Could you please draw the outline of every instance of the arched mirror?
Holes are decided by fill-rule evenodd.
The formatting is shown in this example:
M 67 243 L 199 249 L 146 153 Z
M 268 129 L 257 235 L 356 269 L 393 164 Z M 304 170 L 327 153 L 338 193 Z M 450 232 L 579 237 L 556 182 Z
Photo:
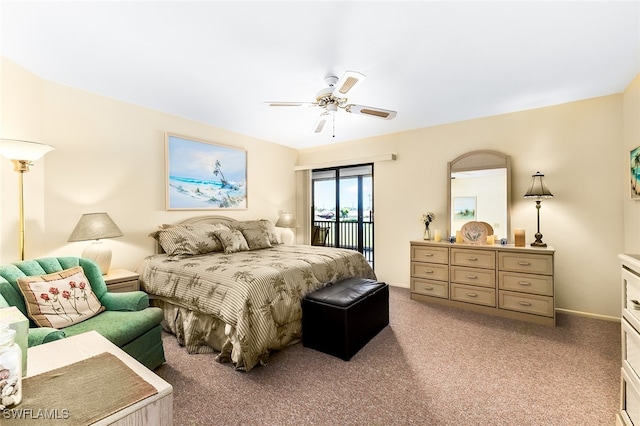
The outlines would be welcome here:
M 510 195 L 511 191 L 510 184 L 511 169 L 510 156 L 497 151 L 485 150 L 479 150 L 463 154 L 448 163 L 448 235 L 455 235 L 456 230 L 460 230 L 463 225 L 470 221 L 479 221 L 489 223 L 493 228 L 496 240 L 503 238 L 511 239 L 511 229 L 510 214 L 511 202 Z

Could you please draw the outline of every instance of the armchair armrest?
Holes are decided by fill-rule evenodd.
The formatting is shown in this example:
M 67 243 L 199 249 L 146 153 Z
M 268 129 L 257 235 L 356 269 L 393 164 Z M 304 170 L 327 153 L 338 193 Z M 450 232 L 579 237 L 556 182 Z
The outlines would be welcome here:
M 149 299 L 147 293 L 140 291 L 132 291 L 130 292 L 116 293 L 108 292 L 104 294 L 100 300 L 106 310 L 115 311 L 139 311 L 148 307 L 149 305 Z
M 36 328 L 29 328 L 28 333 L 28 347 L 36 346 L 42 344 L 57 340 L 67 337 L 63 330 L 61 330 L 49 327 L 38 327 Z

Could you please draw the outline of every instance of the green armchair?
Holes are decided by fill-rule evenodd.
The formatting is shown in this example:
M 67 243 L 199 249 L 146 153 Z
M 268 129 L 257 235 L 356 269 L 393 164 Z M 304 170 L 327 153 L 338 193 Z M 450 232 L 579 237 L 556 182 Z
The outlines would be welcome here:
M 112 293 L 108 291 L 99 267 L 92 260 L 76 257 L 52 257 L 18 262 L 6 265 L 0 265 L 0 308 L 15 306 L 27 317 L 26 305 L 17 283 L 18 278 L 26 276 L 38 276 L 61 271 L 77 266 L 81 266 L 95 295 L 106 309 L 94 317 L 61 329 L 39 327 L 29 318 L 28 346 L 30 347 L 93 330 L 99 333 L 150 369 L 156 368 L 165 361 L 161 335 L 163 314 L 161 308 L 149 307 L 148 295 L 141 291 L 135 291 L 123 293 Z

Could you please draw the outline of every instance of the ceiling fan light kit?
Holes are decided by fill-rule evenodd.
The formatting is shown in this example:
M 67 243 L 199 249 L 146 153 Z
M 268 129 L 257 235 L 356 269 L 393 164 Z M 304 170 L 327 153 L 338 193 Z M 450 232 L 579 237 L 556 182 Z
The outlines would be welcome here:
M 334 119 L 334 132 L 333 136 L 335 137 L 335 119 L 334 115 L 340 107 L 349 113 L 375 117 L 388 120 L 392 119 L 397 115 L 396 111 L 379 108 L 347 103 L 346 95 L 357 86 L 366 78 L 363 74 L 353 71 L 348 71 L 339 79 L 335 76 L 329 76 L 325 77 L 325 83 L 329 86 L 320 90 L 316 96 L 316 102 L 267 102 L 267 106 L 278 107 L 289 107 L 318 106 L 325 109 L 318 118 L 313 128 L 313 133 L 316 134 L 322 133 L 330 117 Z

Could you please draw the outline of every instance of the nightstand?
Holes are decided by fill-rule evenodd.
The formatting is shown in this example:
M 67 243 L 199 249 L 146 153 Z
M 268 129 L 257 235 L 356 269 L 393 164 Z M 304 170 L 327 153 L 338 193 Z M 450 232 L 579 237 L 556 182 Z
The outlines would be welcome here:
M 125 269 L 112 269 L 105 275 L 103 277 L 109 292 L 122 292 L 135 291 L 139 290 L 139 274 Z

